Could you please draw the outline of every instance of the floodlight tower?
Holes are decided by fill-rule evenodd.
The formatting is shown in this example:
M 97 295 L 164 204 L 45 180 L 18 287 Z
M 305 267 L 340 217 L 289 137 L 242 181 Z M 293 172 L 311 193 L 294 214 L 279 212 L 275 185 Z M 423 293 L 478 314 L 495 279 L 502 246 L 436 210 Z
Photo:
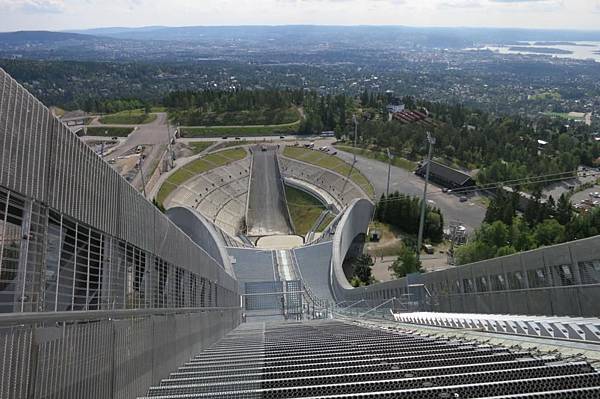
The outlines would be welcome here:
M 417 260 L 421 259 L 420 258 L 420 253 L 422 244 L 425 216 L 426 209 L 427 193 L 428 183 L 430 172 L 430 166 L 433 146 L 436 141 L 434 137 L 427 131 L 427 140 L 429 145 L 427 161 L 426 168 L 425 181 L 423 195 L 421 205 L 420 222 L 419 226 L 417 246 L 416 253 Z
M 357 138 L 357 134 L 358 122 L 355 114 L 353 114 L 353 122 L 355 127 L 354 134 L 354 149 L 355 147 L 354 154 L 354 163 L 356 163 L 356 156 Z
M 393 157 L 393 156 L 390 152 L 389 148 L 387 148 L 388 164 L 387 186 L 386 191 L 386 197 L 389 197 L 391 172 L 391 168 Z

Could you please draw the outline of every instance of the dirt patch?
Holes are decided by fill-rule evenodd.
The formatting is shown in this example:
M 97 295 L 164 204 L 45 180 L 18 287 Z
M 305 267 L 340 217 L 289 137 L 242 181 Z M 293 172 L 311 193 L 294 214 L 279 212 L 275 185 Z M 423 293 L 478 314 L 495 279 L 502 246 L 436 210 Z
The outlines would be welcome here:
M 372 222 L 368 230 L 372 232 L 376 230 L 380 232 L 381 236 L 380 240 L 376 242 L 368 242 L 365 247 L 365 252 L 375 257 L 388 256 L 394 256 L 398 254 L 403 245 L 402 242 L 402 234 L 389 225 L 377 222 Z

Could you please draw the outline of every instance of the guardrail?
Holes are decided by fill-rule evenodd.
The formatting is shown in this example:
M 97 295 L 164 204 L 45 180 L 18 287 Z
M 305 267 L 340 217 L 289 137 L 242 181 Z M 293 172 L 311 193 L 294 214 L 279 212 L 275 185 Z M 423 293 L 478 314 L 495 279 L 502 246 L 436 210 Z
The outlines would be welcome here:
M 0 357 L 3 363 L 0 369 L 0 397 L 13 399 L 50 397 L 57 398 L 131 398 L 144 395 L 150 386 L 158 383 L 181 364 L 203 349 L 211 345 L 241 322 L 241 307 L 220 308 L 134 309 L 130 310 L 54 312 L 7 314 L 0 315 Z
M 583 341 L 589 343 L 600 344 L 600 319 L 593 318 L 553 317 L 514 315 L 458 314 L 427 312 L 415 312 L 413 313 L 393 313 L 394 319 L 399 322 L 421 325 L 458 329 L 470 329 L 502 334 L 518 335 L 574 341 Z

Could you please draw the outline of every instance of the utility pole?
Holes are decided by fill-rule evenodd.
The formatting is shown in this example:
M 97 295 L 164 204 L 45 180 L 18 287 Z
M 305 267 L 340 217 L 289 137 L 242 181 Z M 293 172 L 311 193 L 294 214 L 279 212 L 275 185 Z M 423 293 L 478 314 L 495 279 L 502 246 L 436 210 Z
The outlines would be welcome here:
M 353 115 L 353 122 L 355 126 L 354 137 L 354 159 L 354 163 L 356 163 L 356 159 L 357 141 L 357 132 L 358 122 L 354 113 Z
M 393 159 L 391 154 L 389 148 L 387 148 L 387 153 L 389 161 L 388 166 L 387 184 L 386 193 L 386 197 L 389 197 L 390 193 L 390 185 L 391 171 L 392 159 Z
M 146 191 L 146 186 L 143 168 L 143 152 L 140 156 L 138 163 L 140 171 L 142 183 L 142 190 L 144 198 L 147 198 Z
M 420 258 L 420 253 L 423 239 L 423 235 L 425 216 L 426 209 L 427 193 L 428 183 L 430 171 L 430 166 L 432 154 L 433 145 L 435 144 L 435 138 L 431 136 L 430 132 L 427 132 L 427 140 L 429 145 L 427 161 L 426 168 L 425 181 L 423 195 L 421 205 L 421 210 L 418 237 L 416 253 L 417 260 L 421 259 Z

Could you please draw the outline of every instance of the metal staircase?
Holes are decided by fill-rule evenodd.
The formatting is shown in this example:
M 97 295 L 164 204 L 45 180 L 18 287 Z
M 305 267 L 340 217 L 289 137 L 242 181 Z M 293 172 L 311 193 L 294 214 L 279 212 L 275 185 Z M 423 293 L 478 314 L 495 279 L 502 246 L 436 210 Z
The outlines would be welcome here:
M 159 385 L 149 389 L 147 398 L 305 398 L 309 397 L 332 398 L 488 398 L 600 398 L 600 374 L 584 360 L 561 360 L 552 356 L 541 356 L 478 343 L 425 336 L 405 331 L 392 331 L 379 328 L 370 328 L 335 320 L 321 320 L 306 322 L 251 323 L 242 325 L 212 347 L 200 353 Z

